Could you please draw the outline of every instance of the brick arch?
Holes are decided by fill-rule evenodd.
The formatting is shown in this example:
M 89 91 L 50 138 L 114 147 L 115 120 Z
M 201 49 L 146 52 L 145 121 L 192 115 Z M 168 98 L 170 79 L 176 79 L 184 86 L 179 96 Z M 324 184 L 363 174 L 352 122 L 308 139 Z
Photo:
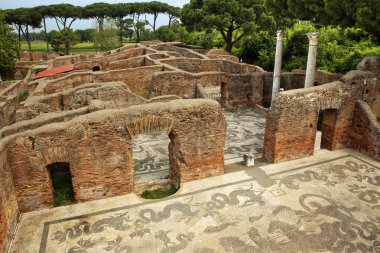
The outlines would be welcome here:
M 44 182 L 46 193 L 47 202 L 49 206 L 52 206 L 53 202 L 53 186 L 51 177 L 49 173 L 48 166 L 52 164 L 59 163 L 66 163 L 70 164 L 70 171 L 72 171 L 72 168 L 70 154 L 71 153 L 69 149 L 65 147 L 52 147 L 45 149 L 42 153 L 43 160 L 42 163 L 43 167 L 41 171 L 42 171 L 42 178 L 43 178 L 45 182 Z
M 169 118 L 161 117 L 156 117 L 152 116 L 154 117 L 148 117 L 136 120 L 131 123 L 127 124 L 126 127 L 131 137 L 132 136 L 136 136 L 136 135 L 149 133 L 156 132 L 164 132 L 169 134 L 173 126 L 173 119 Z
M 48 148 L 43 152 L 44 162 L 44 166 L 46 167 L 47 165 L 59 162 L 65 162 L 70 163 L 71 160 L 70 155 L 70 151 L 68 148 L 64 147 L 51 147 L 53 148 Z

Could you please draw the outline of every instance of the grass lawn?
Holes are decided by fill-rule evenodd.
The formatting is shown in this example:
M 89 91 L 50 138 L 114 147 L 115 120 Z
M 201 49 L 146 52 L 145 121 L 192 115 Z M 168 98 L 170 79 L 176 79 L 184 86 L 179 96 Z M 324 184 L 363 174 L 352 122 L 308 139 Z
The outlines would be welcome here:
M 93 53 L 96 52 L 95 48 L 93 47 L 93 43 L 91 42 L 82 42 L 84 43 L 79 43 L 74 46 L 73 47 L 71 51 L 72 54 Z M 33 53 L 34 52 L 46 52 L 46 42 L 42 41 L 33 41 L 31 44 Z M 28 46 L 27 42 L 23 41 L 21 44 L 21 50 L 24 51 L 28 51 Z M 54 52 L 53 51 L 50 45 L 49 44 L 50 52 Z

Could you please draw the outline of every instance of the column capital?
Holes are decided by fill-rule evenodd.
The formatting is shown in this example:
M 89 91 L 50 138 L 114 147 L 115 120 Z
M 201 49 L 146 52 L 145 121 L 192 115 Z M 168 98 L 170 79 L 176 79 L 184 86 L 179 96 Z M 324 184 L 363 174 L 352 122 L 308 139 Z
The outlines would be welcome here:
M 284 31 L 282 30 L 277 30 L 276 35 L 277 33 L 277 41 L 283 41 L 284 33 Z
M 307 35 L 309 39 L 309 45 L 315 46 L 318 45 L 319 33 L 317 32 L 309 32 L 311 33 L 307 33 Z

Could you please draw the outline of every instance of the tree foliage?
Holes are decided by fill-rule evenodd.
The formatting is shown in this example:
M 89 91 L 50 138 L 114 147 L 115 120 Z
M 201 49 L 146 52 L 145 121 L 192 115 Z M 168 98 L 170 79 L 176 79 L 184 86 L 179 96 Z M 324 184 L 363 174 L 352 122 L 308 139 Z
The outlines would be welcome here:
M 95 31 L 93 35 L 94 46 L 97 50 L 101 51 L 105 51 L 117 48 L 118 46 L 118 39 L 117 35 L 118 31 L 115 24 L 115 20 L 110 18 L 106 18 L 102 23 L 102 29 L 97 25 L 99 25 L 97 22 L 94 31 Z
M 28 43 L 29 52 L 30 60 L 32 61 L 33 59 L 31 47 L 30 37 L 29 30 L 31 28 L 40 28 L 41 26 L 42 16 L 40 12 L 34 8 L 17 8 L 19 9 L 15 9 L 6 11 L 6 19 L 7 23 L 12 24 L 14 25 L 19 32 L 19 39 L 21 38 L 20 36 L 20 32 L 23 34 Z
M 191 0 L 189 4 L 184 5 L 181 16 L 181 20 L 190 31 L 194 30 L 215 29 L 220 32 L 226 43 L 226 51 L 231 52 L 233 46 L 246 36 L 260 30 L 270 28 L 273 24 L 273 19 L 265 13 L 264 0 Z
M 326 25 L 337 25 L 347 27 L 356 27 L 361 28 L 378 39 L 380 38 L 380 17 L 379 13 L 380 7 L 380 0 L 331 0 L 325 1 L 303 0 L 266 0 L 267 7 L 275 14 L 276 20 L 284 17 L 307 21 L 311 21 L 317 24 Z
M 66 28 L 52 36 L 51 40 L 51 44 L 55 52 L 62 53 L 66 55 L 70 54 L 70 51 L 71 47 L 79 42 L 79 38 L 71 29 L 67 28 Z
M 285 30 L 283 57 L 283 63 L 282 70 L 287 71 L 297 68 L 305 69 L 307 63 L 308 47 L 309 41 L 305 33 L 313 31 L 318 31 L 320 35 L 318 46 L 317 63 L 317 68 L 324 71 L 333 72 L 345 73 L 350 70 L 355 69 L 358 63 L 366 56 L 380 55 L 380 47 L 370 34 L 361 29 L 357 28 L 347 28 L 327 26 L 319 28 L 310 23 L 299 23 Z M 276 42 L 276 37 L 274 32 L 270 33 L 263 31 L 257 34 L 248 37 L 243 41 L 242 46 L 238 52 L 238 56 L 244 59 L 245 62 L 258 65 L 269 71 L 273 70 Z
M 19 55 L 19 48 L 18 43 L 16 37 L 12 32 L 12 28 L 7 24 L 5 22 L 5 17 L 4 13 L 0 10 L 0 72 L 13 70 L 15 66 L 15 62 Z
M 71 26 L 75 20 L 82 18 L 82 7 L 76 6 L 74 6 L 70 4 L 58 4 L 54 5 L 51 5 L 44 7 L 46 15 L 50 17 L 55 19 L 58 29 L 61 30 L 67 28 L 71 28 Z

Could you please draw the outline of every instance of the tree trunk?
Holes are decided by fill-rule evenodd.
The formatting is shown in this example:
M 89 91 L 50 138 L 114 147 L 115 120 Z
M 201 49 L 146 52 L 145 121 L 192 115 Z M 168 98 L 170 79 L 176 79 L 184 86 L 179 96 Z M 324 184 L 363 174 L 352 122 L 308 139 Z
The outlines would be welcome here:
M 233 52 L 232 51 L 233 45 L 232 39 L 233 41 L 233 31 L 230 27 L 227 32 L 227 34 L 225 38 L 226 46 L 225 50 L 229 53 Z
M 26 27 L 26 38 L 28 45 L 29 51 L 29 55 L 30 61 L 33 61 L 33 57 L 31 45 L 29 32 L 28 25 Z
M 170 27 L 172 22 L 173 16 L 169 15 L 169 18 L 168 27 Z
M 19 58 L 20 60 L 21 50 L 21 25 L 19 25 L 18 28 L 18 33 L 19 47 Z
M 120 47 L 124 46 L 123 45 L 123 29 L 124 27 L 123 18 L 120 18 L 119 23 L 119 29 L 120 43 Z
M 47 34 L 46 24 L 46 20 L 47 19 L 43 18 L 43 22 L 45 34 L 45 38 L 46 42 L 47 51 L 49 54 L 49 44 Z
M 226 41 L 227 45 L 226 43 L 226 47 L 225 50 L 229 53 L 233 52 L 232 51 L 233 46 L 232 42 Z
M 159 15 L 155 13 L 154 15 L 153 28 L 153 32 L 156 32 L 156 21 L 158 16 Z
M 136 31 L 136 42 L 139 43 L 140 41 L 140 31 L 138 28 Z
M 59 30 L 60 32 L 61 30 L 61 29 L 58 22 L 57 18 L 55 18 L 56 23 Z

